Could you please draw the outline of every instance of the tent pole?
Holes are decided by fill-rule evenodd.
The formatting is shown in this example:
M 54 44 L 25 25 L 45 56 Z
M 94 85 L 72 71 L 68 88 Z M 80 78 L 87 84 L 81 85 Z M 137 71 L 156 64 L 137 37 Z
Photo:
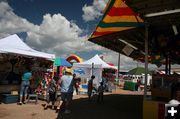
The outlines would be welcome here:
M 54 62 L 56 61 L 53 61 L 52 64 L 52 77 L 51 78 L 55 77 L 54 76 L 54 67 L 55 69 Z
M 94 75 L 94 63 L 92 63 L 92 75 L 90 76 Z
M 118 55 L 118 69 L 117 74 L 117 78 L 119 78 L 120 65 L 120 52 Z
M 117 81 L 119 85 L 119 78 L 120 66 L 120 53 L 118 53 L 118 66 L 117 73 L 116 77 L 117 75 L 116 80 L 117 78 L 115 86 L 115 92 L 117 89 Z
M 167 76 L 168 72 L 168 55 L 166 55 L 166 60 L 165 69 L 165 73 Z
M 168 61 L 169 65 L 168 63 L 169 67 L 169 72 L 168 70 L 170 76 L 171 74 L 171 61 L 169 57 L 168 56 Z
M 144 93 L 144 101 L 146 99 L 147 93 L 147 80 L 148 76 L 147 78 L 148 72 L 148 25 L 146 22 L 145 27 L 145 80 Z

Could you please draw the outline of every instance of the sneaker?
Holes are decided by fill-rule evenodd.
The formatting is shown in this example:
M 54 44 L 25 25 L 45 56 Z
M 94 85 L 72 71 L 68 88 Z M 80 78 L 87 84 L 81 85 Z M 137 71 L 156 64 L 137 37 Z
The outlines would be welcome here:
M 21 105 L 22 105 L 22 102 L 19 102 L 16 104 Z
M 69 110 L 65 110 L 65 112 L 63 113 L 68 114 L 72 112 Z
M 57 107 L 56 109 L 56 113 L 58 113 L 60 109 L 60 107 Z
M 58 107 L 55 109 L 60 110 L 60 107 Z
M 44 110 L 47 110 L 48 106 L 46 105 L 45 104 Z

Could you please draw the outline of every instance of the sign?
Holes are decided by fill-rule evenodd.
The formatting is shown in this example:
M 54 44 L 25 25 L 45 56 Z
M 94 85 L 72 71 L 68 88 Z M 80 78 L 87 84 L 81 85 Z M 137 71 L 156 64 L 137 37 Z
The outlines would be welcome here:
M 127 45 L 121 50 L 128 56 L 132 53 L 134 49 L 128 45 Z

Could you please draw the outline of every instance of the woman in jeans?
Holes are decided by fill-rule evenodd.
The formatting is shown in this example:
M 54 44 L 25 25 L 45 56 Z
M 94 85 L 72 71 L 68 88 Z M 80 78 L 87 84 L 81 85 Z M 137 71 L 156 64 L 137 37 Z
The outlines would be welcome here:
M 27 98 L 27 93 L 30 83 L 31 77 L 32 79 L 32 74 L 29 67 L 27 67 L 25 72 L 23 73 L 22 78 L 21 86 L 20 93 L 20 99 L 19 103 L 21 106 L 22 102 L 23 100 L 24 102 L 22 103 L 26 103 L 25 102 Z

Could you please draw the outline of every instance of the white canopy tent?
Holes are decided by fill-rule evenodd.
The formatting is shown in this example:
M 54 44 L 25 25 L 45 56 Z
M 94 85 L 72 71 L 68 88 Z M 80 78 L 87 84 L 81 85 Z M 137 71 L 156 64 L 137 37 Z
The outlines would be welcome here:
M 2 39 L 0 39 L 0 53 L 9 53 L 22 55 L 27 56 L 35 57 L 44 58 L 50 60 L 51 60 L 55 59 L 55 55 L 54 54 L 50 54 L 38 51 L 35 50 L 31 48 L 26 44 L 15 34 L 13 35 L 12 35 Z
M 95 56 L 88 60 L 84 62 L 80 63 L 75 63 L 73 64 L 74 72 L 78 76 L 88 79 L 92 76 L 90 75 L 95 75 L 95 80 L 92 82 L 98 87 L 100 83 L 98 83 L 102 81 L 102 70 L 105 68 L 109 69 L 113 69 L 117 70 L 118 69 L 114 66 L 112 66 L 103 61 L 98 55 L 95 55 Z
M 93 63 L 95 67 L 97 65 L 102 65 L 102 68 L 115 69 L 117 70 L 117 67 L 113 66 L 110 65 L 103 61 L 99 56 L 100 55 L 95 55 L 95 56 L 88 60 L 84 62 L 80 63 L 75 63 L 74 62 L 73 67 L 89 67 L 89 64 L 91 67 Z

